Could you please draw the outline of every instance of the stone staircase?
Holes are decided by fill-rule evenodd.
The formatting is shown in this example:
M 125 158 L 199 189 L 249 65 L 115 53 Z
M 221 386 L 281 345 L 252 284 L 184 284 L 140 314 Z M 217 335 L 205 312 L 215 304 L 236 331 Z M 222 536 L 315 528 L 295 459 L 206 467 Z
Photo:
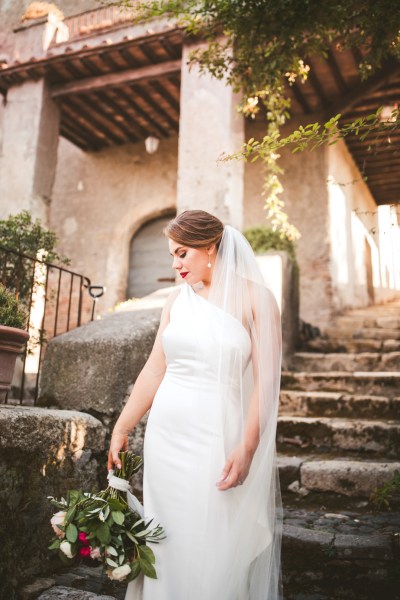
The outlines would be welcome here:
M 307 342 L 293 357 L 290 371 L 283 372 L 277 440 L 279 457 L 279 468 L 284 509 L 283 564 L 285 600 L 316 598 L 321 599 L 393 600 L 400 597 L 400 492 L 391 499 L 391 511 L 378 511 L 370 500 L 374 490 L 393 479 L 400 470 L 400 301 L 352 311 L 337 318 L 325 337 Z

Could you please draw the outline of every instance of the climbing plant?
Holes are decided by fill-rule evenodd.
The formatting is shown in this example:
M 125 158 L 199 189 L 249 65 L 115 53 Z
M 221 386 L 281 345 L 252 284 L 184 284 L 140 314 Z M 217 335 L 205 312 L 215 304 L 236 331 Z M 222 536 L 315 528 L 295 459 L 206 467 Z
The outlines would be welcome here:
M 282 172 L 277 163 L 280 148 L 294 143 L 293 150 L 301 150 L 313 144 L 332 143 L 339 139 L 342 128 L 339 114 L 325 124 L 313 123 L 296 131 L 290 139 L 280 138 L 279 129 L 290 116 L 290 101 L 285 94 L 285 84 L 293 85 L 294 81 L 305 81 L 311 68 L 307 63 L 307 56 L 326 57 L 333 42 L 340 49 L 353 48 L 362 49 L 358 66 L 362 79 L 368 78 L 389 58 L 400 60 L 400 4 L 387 0 L 336 0 L 221 0 L 118 0 L 114 2 L 102 0 L 107 5 L 113 4 L 132 9 L 136 18 L 145 19 L 167 15 L 174 19 L 189 34 L 200 37 L 208 43 L 191 52 L 190 61 L 219 79 L 223 79 L 242 95 L 241 110 L 245 116 L 254 118 L 263 106 L 266 116 L 266 135 L 259 141 L 251 140 L 237 156 L 262 159 L 265 177 L 263 189 L 268 216 L 274 228 L 293 240 L 299 237 L 299 232 L 288 221 L 280 195 L 283 189 L 278 178 Z M 380 126 L 380 122 L 372 117 L 361 126 L 357 121 L 347 125 L 347 134 L 362 131 L 365 135 Z M 398 128 L 400 119 L 397 114 L 392 126 Z

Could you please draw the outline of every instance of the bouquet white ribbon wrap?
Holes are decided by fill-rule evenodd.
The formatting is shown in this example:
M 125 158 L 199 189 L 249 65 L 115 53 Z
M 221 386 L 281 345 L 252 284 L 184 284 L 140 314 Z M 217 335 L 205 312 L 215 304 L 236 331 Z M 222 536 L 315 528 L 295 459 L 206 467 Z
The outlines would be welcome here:
M 123 492 L 126 492 L 127 496 L 127 502 L 129 507 L 133 512 L 137 512 L 144 519 L 144 507 L 137 498 L 132 492 L 132 488 L 127 480 L 114 476 L 114 470 L 109 470 L 107 478 L 110 486 L 113 488 Z

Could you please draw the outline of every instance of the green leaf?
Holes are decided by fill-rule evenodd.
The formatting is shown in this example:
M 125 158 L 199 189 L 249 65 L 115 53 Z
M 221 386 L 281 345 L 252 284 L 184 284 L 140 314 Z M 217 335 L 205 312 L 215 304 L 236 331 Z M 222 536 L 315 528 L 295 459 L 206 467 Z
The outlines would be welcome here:
M 110 530 L 107 524 L 103 523 L 97 527 L 96 530 L 96 536 L 99 540 L 100 542 L 104 544 L 108 544 L 110 541 L 111 537 Z
M 113 498 L 108 500 L 108 504 L 111 510 L 114 511 L 119 511 L 124 510 L 125 507 L 124 504 L 117 499 L 116 499 Z
M 118 553 L 116 549 L 112 546 L 107 546 L 106 551 L 109 554 L 113 556 L 118 556 Z
M 59 539 L 55 540 L 48 546 L 49 551 L 50 550 L 59 549 L 61 542 L 61 540 Z
M 72 523 L 71 523 L 67 526 L 66 531 L 66 537 L 69 542 L 73 543 L 77 540 L 78 534 L 78 530 L 76 526 Z
M 112 511 L 112 517 L 115 523 L 119 525 L 122 525 L 124 522 L 125 518 L 124 514 L 120 511 Z
M 115 568 L 119 566 L 118 565 L 115 561 L 108 557 L 106 559 L 107 564 Z
M 76 511 L 76 506 L 72 506 L 67 512 L 66 517 L 65 519 L 66 523 L 70 523 L 73 519 Z
M 139 562 L 141 569 L 146 576 L 150 578 L 157 579 L 157 575 L 154 567 L 149 561 L 145 559 L 139 558 Z
M 68 504 L 70 505 L 74 505 L 80 499 L 81 495 L 81 493 L 77 490 L 69 490 L 68 495 Z
M 139 575 L 141 571 L 141 567 L 138 560 L 134 560 L 130 565 L 131 569 L 131 575 L 129 576 L 129 580 L 133 580 L 134 579 Z
M 151 548 L 145 545 L 143 545 L 138 548 L 140 558 L 148 561 L 152 564 L 156 563 L 155 562 L 155 557 L 153 552 Z

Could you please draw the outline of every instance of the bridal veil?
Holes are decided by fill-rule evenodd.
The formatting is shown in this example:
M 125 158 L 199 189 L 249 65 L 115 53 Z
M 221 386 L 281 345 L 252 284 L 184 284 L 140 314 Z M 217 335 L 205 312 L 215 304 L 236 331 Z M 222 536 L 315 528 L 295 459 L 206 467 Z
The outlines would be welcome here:
M 213 532 L 218 529 L 218 520 L 222 518 L 220 494 L 228 495 L 223 498 L 229 515 L 229 525 L 223 538 L 218 540 L 216 547 L 204 553 L 203 564 L 198 567 L 212 590 L 216 590 L 214 598 L 230 600 L 279 600 L 282 596 L 281 567 L 282 508 L 276 454 L 276 436 L 281 370 L 281 325 L 279 309 L 272 293 L 266 286 L 252 249 L 244 236 L 233 227 L 226 224 L 216 257 L 208 301 L 219 313 L 219 326 L 214 333 L 217 352 L 213 351 L 213 370 L 218 380 L 221 402 L 214 407 L 215 433 L 210 451 L 210 479 L 215 478 L 216 464 L 222 472 L 221 447 L 226 461 L 231 451 L 243 440 L 249 409 L 258 414 L 259 441 L 248 476 L 243 485 L 224 491 L 217 490 L 213 484 L 210 488 L 203 526 L 204 536 L 213 539 Z M 245 341 L 234 346 L 226 345 L 224 341 L 233 326 L 242 328 L 244 336 L 251 340 L 251 352 Z M 199 352 L 205 351 L 199 346 Z

